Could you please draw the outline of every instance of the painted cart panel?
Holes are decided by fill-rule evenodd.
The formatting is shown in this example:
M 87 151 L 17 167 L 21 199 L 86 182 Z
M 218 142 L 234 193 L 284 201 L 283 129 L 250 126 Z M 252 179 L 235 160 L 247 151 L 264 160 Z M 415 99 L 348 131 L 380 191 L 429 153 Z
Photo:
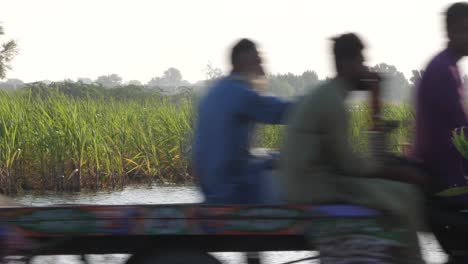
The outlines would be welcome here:
M 381 214 L 376 211 L 360 207 L 341 205 L 315 206 L 299 205 L 277 206 L 204 206 L 196 204 L 184 204 L 180 205 L 145 205 L 123 206 L 62 206 L 15 208 L 0 208 L 0 225 L 9 226 L 30 237 L 68 236 L 70 235 L 89 236 L 130 235 L 236 235 L 241 234 L 270 235 L 275 234 L 290 235 L 303 234 L 306 226 L 319 219 L 360 218 L 374 219 Z
M 290 242 L 289 238 L 304 238 L 304 234 L 311 235 L 321 243 L 316 247 L 333 256 L 326 249 L 335 247 L 342 241 L 349 241 L 342 246 L 349 248 L 349 244 L 358 245 L 369 253 L 372 247 L 379 245 L 370 253 L 384 257 L 404 247 L 401 234 L 404 230 L 390 230 L 381 223 L 386 216 L 375 210 L 349 205 L 320 205 L 248 206 L 211 206 L 196 204 L 179 204 L 177 205 L 124 205 L 111 206 L 79 205 L 35 207 L 0 208 L 0 241 L 3 251 L 0 255 L 6 255 L 17 252 L 49 252 L 46 254 L 58 254 L 78 252 L 82 254 L 131 253 L 142 246 L 151 251 L 147 246 L 162 248 L 181 247 L 185 245 L 205 250 L 216 249 L 230 251 L 258 250 L 258 244 L 263 244 L 262 250 L 283 250 Z M 54 248 L 50 248 L 51 241 L 59 241 Z M 37 251 L 43 246 L 50 247 L 44 251 Z M 356 255 L 361 259 L 362 251 L 358 250 Z M 303 249 L 308 249 L 310 245 L 302 245 Z M 220 247 L 220 242 L 226 245 Z

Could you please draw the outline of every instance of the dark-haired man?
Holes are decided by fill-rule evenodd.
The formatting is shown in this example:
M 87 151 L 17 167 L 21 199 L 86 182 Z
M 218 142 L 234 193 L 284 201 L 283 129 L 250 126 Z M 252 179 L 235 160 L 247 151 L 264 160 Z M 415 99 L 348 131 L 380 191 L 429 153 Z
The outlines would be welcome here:
M 431 178 L 430 191 L 432 196 L 428 204 L 432 217 L 433 223 L 432 228 L 442 246 L 451 257 L 451 263 L 468 263 L 468 251 L 466 245 L 466 238 L 468 234 L 468 217 L 460 213 L 458 217 L 450 212 L 454 213 L 464 209 L 468 209 L 468 194 L 461 195 L 448 198 L 439 198 L 433 195 L 445 189 L 456 187 L 468 186 L 467 172 L 468 162 L 458 152 L 452 142 L 452 132 L 457 128 L 468 126 L 468 119 L 463 104 L 463 85 L 457 63 L 461 58 L 468 55 L 468 2 L 460 2 L 451 5 L 446 12 L 446 27 L 448 39 L 447 48 L 434 57 L 428 65 L 417 88 L 416 134 L 413 154 L 424 166 Z M 457 225 L 454 221 L 459 221 Z
M 400 263 L 421 263 L 421 258 L 415 229 L 421 224 L 422 197 L 417 187 L 406 183 L 378 178 L 390 176 L 402 172 L 395 167 L 391 168 L 380 165 L 372 156 L 366 157 L 352 151 L 349 140 L 349 123 L 345 104 L 345 100 L 351 91 L 376 89 L 376 84 L 371 85 L 363 80 L 379 80 L 379 77 L 369 71 L 363 64 L 364 60 L 362 53 L 364 46 L 360 39 L 354 34 L 345 34 L 334 39 L 333 49 L 337 73 L 336 77 L 324 83 L 312 91 L 295 107 L 291 111 L 284 143 L 281 153 L 280 172 L 280 182 L 288 202 L 320 204 L 347 203 L 392 212 L 412 231 L 407 239 L 410 251 L 409 258 L 404 260 Z
M 199 104 L 199 113 L 194 146 L 194 170 L 205 198 L 205 203 L 212 204 L 225 204 L 270 203 L 276 202 L 273 198 L 274 194 L 269 198 L 268 188 L 270 179 L 262 172 L 272 166 L 270 160 L 260 162 L 252 157 L 249 151 L 250 141 L 255 123 L 261 123 L 278 124 L 282 122 L 289 103 L 273 97 L 259 95 L 254 89 L 255 80 L 264 75 L 261 58 L 254 42 L 247 39 L 241 39 L 233 48 L 231 54 L 232 71 L 227 77 L 223 78 L 214 84 Z

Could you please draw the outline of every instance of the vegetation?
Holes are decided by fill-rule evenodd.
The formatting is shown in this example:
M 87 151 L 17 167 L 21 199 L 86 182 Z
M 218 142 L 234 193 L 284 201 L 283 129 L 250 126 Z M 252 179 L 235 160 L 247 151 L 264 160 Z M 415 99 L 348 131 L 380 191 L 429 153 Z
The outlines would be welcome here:
M 106 97 L 73 90 L 63 92 L 64 87 L 51 87 L 33 86 L 17 91 L 1 91 L 0 96 L 0 174 L 0 191 L 4 193 L 14 193 L 25 188 L 78 191 L 82 187 L 94 189 L 119 187 L 131 182 L 157 180 L 170 183 L 184 182 L 190 179 L 190 133 L 192 129 L 192 98 L 188 95 L 183 95 L 168 97 L 153 94 L 149 96 L 143 91 L 133 99 L 121 100 L 119 91 L 112 96 Z M 86 86 L 82 89 L 87 92 Z
M 465 134 L 466 128 L 464 127 L 462 128 L 456 129 L 453 133 L 453 140 L 454 144 L 457 149 L 465 159 L 468 159 L 468 141 L 466 133 Z
M 90 189 L 119 188 L 127 184 L 158 181 L 163 183 L 172 184 L 191 182 L 191 146 L 193 129 L 195 94 L 193 90 L 207 85 L 222 76 L 222 71 L 209 63 L 205 70 L 206 80 L 193 85 L 184 80 L 178 68 L 168 68 L 161 77 L 154 77 L 144 85 L 136 79 L 123 84 L 121 77 L 117 74 L 101 75 L 94 81 L 88 78 L 79 78 L 77 82 L 69 80 L 57 83 L 46 81 L 27 84 L 17 79 L 10 79 L 0 83 L 0 138 L 0 193 L 12 194 L 27 189 L 65 191 L 78 191 L 82 188 Z M 284 97 L 293 97 L 304 93 L 322 81 L 314 71 L 306 71 L 299 75 L 289 73 L 270 75 L 269 93 Z M 401 143 L 410 140 L 410 130 L 408 125 L 413 118 L 413 112 L 407 105 L 388 105 L 384 109 L 385 118 L 403 121 L 403 126 L 392 134 L 391 143 L 394 151 L 399 152 L 403 151 Z M 367 150 L 366 136 L 363 132 L 369 124 L 369 108 L 363 103 L 351 109 L 351 141 L 358 150 Z M 414 71 L 410 83 L 394 66 L 379 64 L 373 69 L 386 73 L 391 81 L 389 85 L 401 87 L 406 97 L 420 76 L 420 71 Z M 279 148 L 283 137 L 284 128 L 277 126 L 263 126 L 258 129 L 257 147 Z M 10 62 L 17 51 L 16 43 L 9 41 L 3 45 L 0 55 L 0 79 L 4 78 Z M 405 99 L 397 96 L 389 99 L 400 102 Z M 4 32 L 0 26 L 0 36 Z
M 414 118 L 414 111 L 409 105 L 401 104 L 386 104 L 383 109 L 383 117 L 387 120 L 397 120 L 400 122 L 400 126 L 391 133 L 389 139 L 389 144 L 392 152 L 397 153 L 403 153 L 405 150 L 405 143 L 410 143 L 412 136 L 412 132 L 411 125 Z M 370 124 L 370 107 L 363 103 L 350 108 L 350 126 L 351 142 L 355 150 L 364 152 L 368 150 L 366 131 Z M 263 126 L 259 129 L 259 133 L 257 145 L 262 147 L 275 148 L 279 148 L 283 137 L 284 128 L 280 126 Z
M 468 140 L 467 136 L 465 132 L 466 131 L 466 127 L 462 127 L 457 129 L 453 131 L 453 135 L 452 140 L 454 144 L 454 145 L 461 155 L 466 159 L 468 159 Z M 436 194 L 437 195 L 443 197 L 450 197 L 462 195 L 468 193 L 468 187 L 466 186 L 462 186 L 460 187 L 453 187 L 443 190 Z
M 78 83 L 53 83 L 49 85 L 39 83 L 17 90 L 0 91 L 0 165 L 0 192 L 5 193 L 13 193 L 26 189 L 69 191 L 78 191 L 82 188 L 91 189 L 118 188 L 130 183 L 142 183 L 156 181 L 173 184 L 192 182 L 190 155 L 193 127 L 195 98 L 191 92 L 168 96 L 149 89 L 131 85 L 112 89 L 106 89 L 98 85 Z M 365 148 L 364 130 L 368 123 L 368 109 L 364 104 L 352 110 L 352 127 L 351 131 L 353 143 L 359 148 Z M 281 127 L 268 126 L 260 128 L 258 144 L 265 147 L 279 147 L 283 131 Z M 390 119 L 412 120 L 412 111 L 406 106 L 389 106 L 383 112 Z M 393 134 L 392 139 L 395 143 L 395 152 L 400 150 L 397 143 L 408 140 L 410 129 L 406 126 Z
M 10 64 L 10 63 L 17 53 L 18 52 L 18 48 L 16 43 L 13 39 L 1 44 L 0 51 L 0 79 L 5 79 L 7 70 L 11 69 Z M 4 30 L 2 26 L 0 24 L 0 36 L 4 35 Z

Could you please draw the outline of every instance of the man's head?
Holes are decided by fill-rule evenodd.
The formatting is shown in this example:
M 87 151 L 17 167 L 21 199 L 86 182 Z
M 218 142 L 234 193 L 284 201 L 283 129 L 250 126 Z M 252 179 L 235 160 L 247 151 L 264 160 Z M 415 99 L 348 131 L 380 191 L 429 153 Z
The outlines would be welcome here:
M 363 84 L 362 80 L 370 77 L 369 71 L 365 65 L 364 67 L 364 58 L 362 52 L 364 48 L 364 45 L 357 35 L 351 33 L 347 33 L 339 36 L 333 39 L 333 50 L 335 59 L 336 69 L 339 77 L 342 77 L 350 81 L 353 85 L 353 89 L 360 90 L 366 90 L 366 88 Z
M 461 56 L 468 56 L 468 2 L 459 2 L 451 5 L 448 9 L 446 13 L 446 26 L 448 37 L 450 41 L 450 46 L 454 48 Z
M 232 49 L 231 56 L 231 60 L 233 72 L 242 74 L 251 75 L 264 75 L 264 71 L 262 65 L 262 61 L 259 54 L 257 50 L 256 44 L 252 41 L 248 39 L 242 39 L 236 43 Z

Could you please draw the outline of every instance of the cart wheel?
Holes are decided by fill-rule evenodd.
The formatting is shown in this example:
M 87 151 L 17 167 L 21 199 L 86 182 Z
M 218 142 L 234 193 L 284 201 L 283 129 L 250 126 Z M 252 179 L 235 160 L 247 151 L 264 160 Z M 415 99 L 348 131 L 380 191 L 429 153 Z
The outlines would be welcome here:
M 155 255 L 139 255 L 141 254 L 133 255 L 125 264 L 190 264 L 194 263 L 201 264 L 222 264 L 221 262 L 211 255 L 209 253 L 196 251 L 172 251 L 168 252 Z

